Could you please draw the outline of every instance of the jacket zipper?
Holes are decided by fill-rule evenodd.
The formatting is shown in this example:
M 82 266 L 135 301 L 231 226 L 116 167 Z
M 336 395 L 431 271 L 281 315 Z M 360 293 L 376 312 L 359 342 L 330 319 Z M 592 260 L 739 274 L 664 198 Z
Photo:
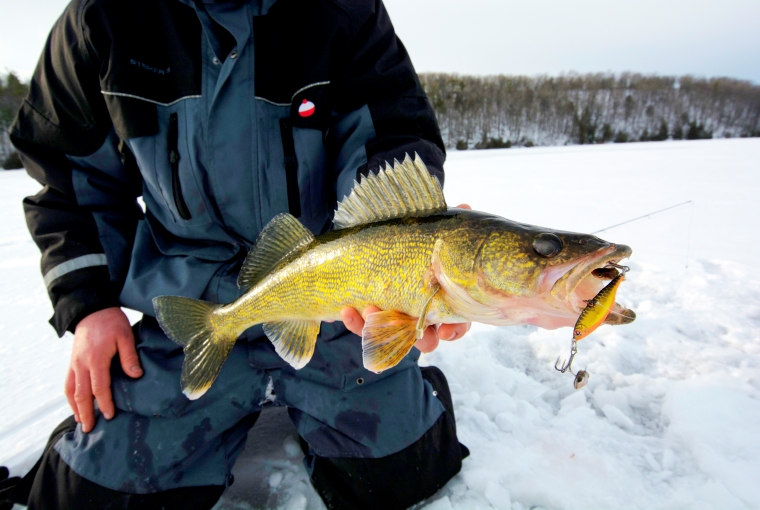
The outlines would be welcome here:
M 175 206 L 181 218 L 185 220 L 191 219 L 191 215 L 182 195 L 181 185 L 179 177 L 179 164 L 180 156 L 178 150 L 178 113 L 171 113 L 169 121 L 168 141 L 169 161 L 171 166 L 172 188 L 172 192 Z

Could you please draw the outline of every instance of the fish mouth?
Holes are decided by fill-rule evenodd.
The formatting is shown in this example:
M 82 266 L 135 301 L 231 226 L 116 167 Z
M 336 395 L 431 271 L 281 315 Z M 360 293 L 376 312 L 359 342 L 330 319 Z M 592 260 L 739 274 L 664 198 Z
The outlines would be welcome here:
M 587 301 L 592 299 L 609 282 L 592 275 L 595 270 L 607 267 L 611 264 L 617 264 L 622 260 L 629 257 L 632 253 L 632 249 L 626 245 L 618 244 L 612 244 L 600 249 L 584 258 L 557 279 L 550 292 L 551 296 L 568 306 L 575 313 L 580 314 L 587 305 Z M 636 317 L 635 313 L 616 302 L 604 323 L 609 324 L 626 324 L 632 322 Z

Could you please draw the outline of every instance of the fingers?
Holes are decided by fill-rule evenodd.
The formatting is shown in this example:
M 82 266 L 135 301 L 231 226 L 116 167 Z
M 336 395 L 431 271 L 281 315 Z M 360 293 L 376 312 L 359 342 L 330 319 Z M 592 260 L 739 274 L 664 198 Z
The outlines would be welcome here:
M 95 365 L 90 373 L 92 394 L 97 401 L 99 409 L 105 418 L 110 420 L 114 414 L 114 406 L 112 398 L 110 370 L 110 360 L 106 359 Z
M 462 209 L 472 210 L 472 207 L 468 204 L 461 204 L 455 207 Z
M 430 326 L 426 328 L 422 338 L 415 343 L 415 347 L 425 354 L 436 349 L 439 344 L 439 340 L 450 341 L 456 340 L 462 338 L 470 329 L 472 323 L 451 324 L 442 324 L 438 326 Z M 380 311 L 380 309 L 374 306 L 368 306 L 360 315 L 358 311 L 351 307 L 345 307 L 340 311 L 341 319 L 347 328 L 356 335 L 361 336 L 365 321 L 369 314 Z M 470 208 L 464 204 L 466 208 Z
M 375 313 L 381 311 L 378 307 L 374 306 L 367 306 L 362 313 L 362 317 L 365 322 L 367 318 L 370 314 Z
M 143 374 L 136 351 L 134 339 L 128 319 L 118 307 L 113 307 L 94 312 L 80 321 L 75 330 L 70 367 L 64 387 L 66 397 L 75 414 L 75 418 L 81 425 L 83 432 L 88 433 L 93 429 L 95 422 L 95 398 L 102 415 L 107 419 L 111 419 L 115 412 L 111 388 L 110 368 L 113 357 L 118 354 L 125 373 L 133 377 L 138 377 Z
M 93 398 L 90 381 L 90 375 L 88 370 L 81 366 L 76 366 L 74 369 L 76 380 L 76 384 L 74 392 L 74 398 L 83 432 L 87 433 L 93 428 L 95 420 Z
M 428 326 L 425 331 L 422 338 L 415 343 L 415 347 L 424 353 L 431 352 L 436 349 L 439 343 L 439 339 L 437 335 L 435 326 Z
M 471 327 L 471 323 L 463 323 L 459 324 L 440 324 L 437 329 L 433 326 L 429 326 L 425 331 L 423 338 L 417 341 L 415 345 L 421 352 L 426 353 L 431 352 L 437 348 L 439 344 L 439 340 L 447 341 L 451 341 L 459 339 L 467 333 Z
M 451 341 L 459 339 L 465 335 L 469 330 L 471 326 L 471 323 L 462 323 L 458 324 L 442 324 L 438 329 L 438 333 L 437 335 L 440 340 Z
M 358 336 L 362 336 L 362 331 L 364 326 L 365 320 L 369 314 L 380 311 L 380 309 L 374 306 L 368 306 L 361 314 L 355 309 L 351 307 L 345 307 L 340 311 L 341 318 L 347 329 Z
M 364 321 L 358 311 L 351 307 L 345 307 L 340 311 L 341 319 L 348 330 L 357 335 L 361 336 L 362 330 L 364 325 Z
M 131 377 L 137 378 L 143 375 L 143 371 L 140 365 L 139 358 L 136 351 L 134 337 L 130 328 L 122 336 L 117 337 L 117 348 L 122 368 L 125 373 Z
M 74 397 L 76 382 L 75 372 L 70 368 L 65 379 L 64 392 L 69 405 L 74 413 L 75 421 L 79 423 L 80 421 L 78 410 Z

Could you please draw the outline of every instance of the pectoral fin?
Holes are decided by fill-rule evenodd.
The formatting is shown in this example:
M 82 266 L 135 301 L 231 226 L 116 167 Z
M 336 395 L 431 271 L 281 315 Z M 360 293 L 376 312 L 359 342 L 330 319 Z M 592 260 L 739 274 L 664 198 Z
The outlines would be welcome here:
M 363 360 L 364 367 L 369 370 L 378 373 L 397 365 L 409 352 L 417 340 L 421 339 L 427 326 L 426 317 L 431 303 L 440 286 L 436 284 L 428 288 L 428 295 L 418 318 L 412 317 L 402 312 L 394 311 L 382 311 L 371 314 L 367 317 L 362 334 Z
M 363 363 L 364 367 L 373 372 L 378 373 L 397 365 L 410 351 L 417 339 L 417 329 L 418 319 L 397 311 L 381 311 L 368 315 L 362 333 Z
M 283 321 L 263 323 L 263 329 L 266 335 L 273 344 L 278 355 L 296 369 L 303 368 L 310 360 L 314 352 L 315 346 L 321 323 L 317 321 Z

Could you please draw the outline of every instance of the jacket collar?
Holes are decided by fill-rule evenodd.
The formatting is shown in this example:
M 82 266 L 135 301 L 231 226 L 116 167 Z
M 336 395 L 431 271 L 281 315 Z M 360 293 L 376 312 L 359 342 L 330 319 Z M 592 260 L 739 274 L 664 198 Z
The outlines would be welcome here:
M 277 0 L 199 0 L 203 4 L 250 4 L 253 16 L 262 16 L 266 15 L 268 11 Z M 188 6 L 194 7 L 194 0 L 177 0 Z

